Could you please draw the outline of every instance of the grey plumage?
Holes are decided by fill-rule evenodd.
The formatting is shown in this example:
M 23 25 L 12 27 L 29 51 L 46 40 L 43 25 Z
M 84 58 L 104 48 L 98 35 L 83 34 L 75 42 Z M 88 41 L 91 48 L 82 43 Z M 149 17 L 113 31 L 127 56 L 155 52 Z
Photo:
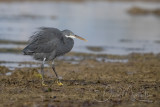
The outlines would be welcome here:
M 60 81 L 56 72 L 54 64 L 54 59 L 58 56 L 62 55 L 68 52 L 73 48 L 74 42 L 72 38 L 77 38 L 86 41 L 85 39 L 76 35 L 71 31 L 69 30 L 65 30 L 61 31 L 56 28 L 42 27 L 38 29 L 40 30 L 36 32 L 30 37 L 29 42 L 29 43 L 23 50 L 24 55 L 31 55 L 35 58 L 34 59 L 43 61 L 41 66 L 42 84 L 42 85 L 46 85 L 44 83 L 44 78 L 43 80 L 44 75 L 44 71 L 43 70 L 45 61 L 53 61 L 52 66 L 52 68 L 58 79 L 58 82 L 56 82 L 60 85 L 63 85 Z
M 72 32 L 68 30 L 61 31 L 56 28 L 50 28 L 42 27 L 38 29 L 40 30 L 36 32 L 30 37 L 29 41 L 29 45 L 28 46 L 24 48 L 23 53 L 26 55 L 33 55 L 33 57 L 37 60 L 44 60 L 42 59 L 46 58 L 46 60 L 52 60 L 56 57 L 64 54 L 68 52 L 73 48 L 74 42 L 72 38 L 69 38 L 65 37 L 65 34 L 70 35 L 68 34 L 72 33 Z

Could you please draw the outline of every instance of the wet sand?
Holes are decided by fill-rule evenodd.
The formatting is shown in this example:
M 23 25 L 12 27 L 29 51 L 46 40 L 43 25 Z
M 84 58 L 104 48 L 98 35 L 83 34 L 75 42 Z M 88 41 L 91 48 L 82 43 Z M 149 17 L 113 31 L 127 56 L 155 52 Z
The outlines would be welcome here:
M 34 106 L 39 107 L 45 106 L 52 107 L 70 107 L 74 106 L 83 107 L 96 106 L 94 107 L 100 106 L 104 107 L 109 106 L 117 106 L 122 107 L 127 106 L 153 106 L 158 107 L 160 103 L 160 58 L 160 54 L 155 55 L 153 54 L 132 54 L 124 56 L 101 55 L 101 57 L 114 59 L 115 58 L 120 59 L 127 58 L 129 62 L 110 62 L 98 61 L 93 58 L 99 57 L 99 55 L 86 54 L 78 53 L 71 53 L 68 55 L 72 56 L 74 55 L 84 57 L 78 64 L 73 64 L 69 62 L 58 60 L 56 62 L 56 66 L 57 72 L 62 78 L 62 83 L 65 84 L 61 87 L 57 85 L 55 76 L 50 67 L 45 67 L 45 83 L 49 86 L 41 86 L 41 79 L 38 72 L 40 68 L 18 68 L 12 71 L 5 67 L 0 66 L 0 106 L 11 107 L 23 107 L 21 106 L 30 107 Z M 12 72 L 11 75 L 4 75 L 9 72 Z M 86 58 L 92 55 L 92 59 Z

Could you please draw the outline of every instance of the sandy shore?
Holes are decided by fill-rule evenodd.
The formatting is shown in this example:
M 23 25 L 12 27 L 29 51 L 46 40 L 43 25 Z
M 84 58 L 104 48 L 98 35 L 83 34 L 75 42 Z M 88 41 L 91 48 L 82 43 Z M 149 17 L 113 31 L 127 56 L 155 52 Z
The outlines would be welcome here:
M 89 54 L 74 54 L 72 53 L 68 55 L 78 55 L 84 58 L 77 64 L 73 64 L 68 62 L 60 61 L 56 61 L 56 66 L 58 74 L 62 77 L 62 83 L 65 84 L 61 87 L 57 85 L 55 76 L 53 73 L 51 68 L 45 68 L 45 83 L 49 86 L 41 86 L 41 79 L 38 72 L 39 68 L 22 68 L 11 71 L 7 68 L 1 66 L 0 69 L 0 106 L 17 107 L 23 107 L 21 106 L 29 107 L 36 106 L 40 107 L 44 106 L 53 107 L 70 107 L 74 106 L 83 107 L 96 106 L 94 107 L 100 106 L 104 107 L 109 106 L 117 106 L 122 107 L 127 106 L 147 106 L 145 107 L 153 106 L 158 107 L 160 103 L 160 65 L 160 54 L 156 55 L 152 54 L 131 54 L 127 56 L 114 56 L 102 55 L 102 57 L 113 58 L 111 59 L 118 58 L 120 59 L 127 58 L 129 62 L 108 62 L 98 61 L 93 58 L 99 57 L 100 56 Z M 9 76 L 5 75 L 8 71 L 13 73 Z M 93 56 L 92 59 L 87 59 L 88 56 Z

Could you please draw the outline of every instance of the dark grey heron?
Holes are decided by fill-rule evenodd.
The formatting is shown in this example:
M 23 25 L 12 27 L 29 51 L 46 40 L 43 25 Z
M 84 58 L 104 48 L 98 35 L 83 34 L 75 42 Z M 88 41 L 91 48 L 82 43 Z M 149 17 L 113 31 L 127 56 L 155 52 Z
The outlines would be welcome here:
M 57 82 L 59 85 L 63 85 L 60 81 L 60 80 L 57 73 L 56 72 L 54 64 L 54 59 L 59 56 L 64 55 L 64 54 L 69 52 L 73 48 L 74 42 L 73 38 L 77 38 L 81 40 L 87 41 L 87 40 L 79 36 L 75 35 L 72 31 L 68 30 L 65 30 L 61 31 L 58 29 L 56 28 L 42 27 L 38 29 L 40 30 L 36 32 L 30 37 L 29 42 L 29 43 L 23 50 L 24 55 L 31 55 L 33 56 L 35 60 L 39 60 L 42 61 L 41 68 L 42 85 L 46 85 L 44 83 L 44 69 L 43 71 L 45 61 L 53 61 L 52 64 L 52 68 L 58 80 Z

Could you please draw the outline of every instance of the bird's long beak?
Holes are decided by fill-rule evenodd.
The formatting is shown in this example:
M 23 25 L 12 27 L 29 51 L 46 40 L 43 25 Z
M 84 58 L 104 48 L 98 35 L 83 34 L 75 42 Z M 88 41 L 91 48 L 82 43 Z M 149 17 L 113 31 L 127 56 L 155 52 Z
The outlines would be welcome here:
M 79 39 L 87 42 L 88 40 L 85 39 L 79 36 L 75 35 L 75 37 Z

